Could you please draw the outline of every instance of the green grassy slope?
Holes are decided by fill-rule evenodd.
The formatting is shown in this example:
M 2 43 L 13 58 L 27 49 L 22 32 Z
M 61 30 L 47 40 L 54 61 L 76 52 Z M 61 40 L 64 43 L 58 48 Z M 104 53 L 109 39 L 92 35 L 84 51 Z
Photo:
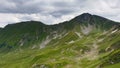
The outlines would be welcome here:
M 119 26 L 120 24 L 106 19 L 98 16 L 87 14 L 83 14 L 69 21 L 62 23 L 54 25 L 46 25 L 39 22 L 34 21 L 24 22 L 17 24 L 13 24 L 9 25 L 4 28 L 1 29 L 0 34 L 0 68 L 118 68 L 120 67 L 119 62 L 120 64 L 120 28 Z

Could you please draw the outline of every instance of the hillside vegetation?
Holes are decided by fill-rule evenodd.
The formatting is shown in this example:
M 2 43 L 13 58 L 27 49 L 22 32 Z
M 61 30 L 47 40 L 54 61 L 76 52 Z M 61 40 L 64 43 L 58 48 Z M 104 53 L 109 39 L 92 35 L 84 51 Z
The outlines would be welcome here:
M 62 23 L 53 25 L 47 25 L 40 22 L 34 21 L 21 22 L 19 23 L 13 24 L 9 24 L 5 27 L 0 30 L 0 68 L 119 68 L 120 66 L 120 24 L 118 23 L 96 15 L 92 15 L 88 13 L 84 13 L 84 14 L 78 16 L 69 21 L 66 21 Z

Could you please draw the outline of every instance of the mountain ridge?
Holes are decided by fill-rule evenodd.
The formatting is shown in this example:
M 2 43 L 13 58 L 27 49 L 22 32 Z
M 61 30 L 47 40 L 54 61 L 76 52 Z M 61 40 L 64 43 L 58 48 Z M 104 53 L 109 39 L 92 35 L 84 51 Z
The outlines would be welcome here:
M 79 15 L 72 19 L 68 21 L 66 21 L 59 23 L 59 24 L 72 21 L 73 19 L 77 19 L 78 17 L 79 20 L 83 19 L 84 21 L 85 17 L 86 17 L 90 18 L 96 16 L 94 17 L 98 17 L 102 19 L 107 20 L 111 22 L 113 22 L 119 24 L 119 22 L 116 22 L 111 20 L 97 15 L 93 15 L 89 13 L 84 13 L 80 15 Z M 37 22 L 45 25 L 49 25 L 47 24 L 45 24 L 39 21 L 35 21 L 31 20 L 32 21 L 27 21 L 19 22 L 20 25 L 20 23 L 24 23 L 35 22 L 37 23 Z M 18 23 L 12 23 L 14 24 L 9 24 L 5 26 L 5 27 L 9 25 L 11 25 L 18 24 Z M 59 25 L 57 24 L 51 24 L 54 25 Z M 87 20 L 88 20 L 88 19 L 87 18 Z M 86 21 L 86 20 L 85 19 L 85 21 Z
M 43 40 L 43 39 L 49 35 L 51 35 L 55 33 L 53 32 L 58 33 L 60 33 L 64 31 L 68 32 L 74 30 L 78 29 L 77 30 L 79 29 L 77 28 L 82 29 L 86 29 L 82 31 L 85 33 L 89 33 L 90 30 L 91 32 L 93 28 L 94 30 L 98 29 L 103 31 L 106 30 L 106 31 L 112 29 L 112 30 L 119 29 L 120 27 L 120 23 L 115 22 L 102 17 L 96 15 L 92 15 L 88 13 L 84 13 L 68 21 L 63 22 L 63 23 L 51 25 L 47 25 L 41 22 L 37 21 L 30 21 L 17 23 L 11 24 L 9 24 L 0 30 L 1 34 L 0 32 L 0 38 L 4 38 L 1 40 L 2 42 L 6 42 L 6 41 L 5 37 L 6 39 L 6 37 L 9 38 L 9 36 L 7 37 L 8 34 L 12 36 L 12 35 L 16 35 L 17 39 L 18 38 L 17 40 L 21 40 L 19 39 L 23 37 L 25 36 L 28 37 L 26 36 L 30 37 L 28 36 L 33 36 L 32 38 L 36 38 L 35 37 L 33 37 L 38 35 L 40 40 L 39 41 L 39 42 Z M 13 43 L 10 43 L 10 47 L 17 44 L 14 43 L 18 43 L 18 41 L 17 41 Z M 42 39 L 39 37 L 43 36 L 43 38 Z M 8 41 L 12 41 L 13 40 L 9 40 L 7 39 Z M 33 42 L 35 41 L 31 39 Z M 4 41 L 3 39 L 4 39 L 5 39 Z M 29 45 L 28 43 L 27 45 Z
M 0 30 L 0 67 L 5 68 L 107 68 L 111 67 L 118 68 L 120 60 L 119 61 L 120 47 L 120 24 L 116 22 L 109 20 L 105 18 L 94 15 L 92 15 L 88 13 L 84 13 L 84 14 L 78 16 L 68 21 L 61 23 L 53 25 L 47 25 L 42 23 L 42 22 L 33 21 L 21 22 L 23 23 L 10 24 Z

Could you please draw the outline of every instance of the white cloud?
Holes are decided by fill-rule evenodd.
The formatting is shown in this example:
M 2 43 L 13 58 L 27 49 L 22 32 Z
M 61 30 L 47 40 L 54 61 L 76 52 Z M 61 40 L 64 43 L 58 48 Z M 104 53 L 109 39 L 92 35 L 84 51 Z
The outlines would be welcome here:
M 14 14 L 16 15 L 10 14 L 8 14 L 0 13 L 0 27 L 2 27 L 10 23 L 18 22 L 19 20 L 16 16 L 18 15 Z
M 15 23 L 23 21 L 27 21 L 32 20 L 44 22 L 46 24 L 55 24 L 65 21 L 72 19 L 74 16 L 75 15 L 68 15 L 62 16 L 59 18 L 55 18 L 55 17 L 51 15 L 47 15 L 35 14 L 18 14 L 4 13 L 0 13 L 0 27 L 3 27 L 8 24 Z

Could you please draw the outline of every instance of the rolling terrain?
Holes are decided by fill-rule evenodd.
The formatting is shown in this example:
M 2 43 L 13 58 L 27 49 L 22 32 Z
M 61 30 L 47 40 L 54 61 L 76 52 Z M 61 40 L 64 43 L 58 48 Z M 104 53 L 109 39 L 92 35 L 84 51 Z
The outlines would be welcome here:
M 120 66 L 120 24 L 119 22 L 115 22 L 105 18 L 96 15 L 92 15 L 88 13 L 84 13 L 84 14 L 78 16 L 68 21 L 63 22 L 59 24 L 51 25 L 47 25 L 37 21 L 32 21 L 22 22 L 14 24 L 9 24 L 3 28 L 0 29 L 0 68 L 119 68 Z

